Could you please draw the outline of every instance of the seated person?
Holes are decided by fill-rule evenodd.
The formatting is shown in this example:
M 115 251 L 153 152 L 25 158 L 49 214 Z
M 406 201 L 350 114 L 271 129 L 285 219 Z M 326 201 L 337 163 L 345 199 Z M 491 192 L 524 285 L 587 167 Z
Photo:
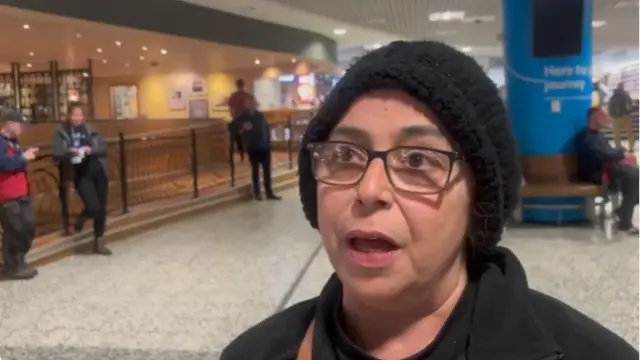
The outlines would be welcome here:
M 639 175 L 637 159 L 624 148 L 613 148 L 608 141 L 600 131 L 604 127 L 610 126 L 611 120 L 606 111 L 599 107 L 593 107 L 588 112 L 588 127 L 581 132 L 577 139 L 578 161 L 578 172 L 579 180 L 601 185 L 605 174 L 609 177 L 610 182 L 616 190 L 620 191 L 623 197 L 621 206 L 614 211 L 618 219 L 618 229 L 632 234 L 638 234 L 638 229 L 632 225 L 632 218 L 635 207 L 638 203 L 638 193 Z

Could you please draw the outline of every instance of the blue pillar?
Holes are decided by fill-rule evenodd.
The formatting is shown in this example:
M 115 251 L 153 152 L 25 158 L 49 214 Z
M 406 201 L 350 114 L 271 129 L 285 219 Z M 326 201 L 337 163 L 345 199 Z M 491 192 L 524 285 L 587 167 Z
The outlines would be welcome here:
M 593 0 L 584 0 L 584 9 L 582 9 L 582 43 L 581 52 L 575 56 L 534 58 L 534 0 L 503 0 L 505 74 L 506 79 L 507 103 L 522 157 L 543 157 L 558 156 L 576 153 L 572 142 L 576 134 L 586 126 L 586 114 L 592 103 L 592 75 L 593 35 L 592 20 Z M 535 222 L 555 222 L 558 218 L 558 210 L 524 210 L 524 221 Z M 525 204 L 579 205 L 585 200 L 573 198 L 528 199 Z M 564 211 L 561 216 L 564 221 L 579 221 L 585 219 L 584 211 L 580 210 Z M 557 0 L 556 4 L 562 4 L 564 0 Z M 561 32 L 558 37 L 565 36 Z

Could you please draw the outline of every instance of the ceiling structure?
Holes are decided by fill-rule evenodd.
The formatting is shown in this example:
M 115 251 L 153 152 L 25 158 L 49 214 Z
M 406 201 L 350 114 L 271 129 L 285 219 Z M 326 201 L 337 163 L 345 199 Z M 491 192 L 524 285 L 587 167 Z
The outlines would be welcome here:
M 469 49 L 474 56 L 500 56 L 502 52 L 500 38 L 502 31 L 501 0 L 282 0 L 183 0 L 217 9 L 280 24 L 316 32 L 335 37 L 341 47 L 383 44 L 396 39 L 431 39 L 443 41 L 452 45 Z M 594 0 L 594 20 L 599 26 L 595 28 L 595 48 L 600 51 L 621 48 L 638 48 L 638 0 Z M 464 19 L 445 21 L 432 21 L 430 15 L 443 12 L 465 12 Z M 334 34 L 334 29 L 345 29 L 345 34 Z
M 333 71 L 333 64 L 294 58 L 290 55 L 266 51 L 219 44 L 90 22 L 8 7 L 0 5 L 0 33 L 13 35 L 0 37 L 0 73 L 10 72 L 10 62 L 20 63 L 22 71 L 48 70 L 50 60 L 58 60 L 60 68 L 87 68 L 88 59 L 92 59 L 94 76 L 122 76 L 152 72 L 188 70 L 198 70 L 204 72 L 212 72 L 245 69 L 263 68 L 274 65 L 295 67 L 297 63 L 304 61 L 311 65 L 311 70 L 324 71 Z

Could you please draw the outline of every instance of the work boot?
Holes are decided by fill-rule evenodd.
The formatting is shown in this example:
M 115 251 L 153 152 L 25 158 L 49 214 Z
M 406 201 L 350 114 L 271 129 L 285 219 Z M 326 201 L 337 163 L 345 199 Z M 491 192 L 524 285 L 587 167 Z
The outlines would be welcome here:
M 26 266 L 15 271 L 3 272 L 3 278 L 10 280 L 28 280 L 33 278 L 38 275 L 38 270 L 27 266 Z
M 94 239 L 94 253 L 107 256 L 112 255 L 112 251 L 105 246 L 105 239 L 102 237 L 98 237 Z

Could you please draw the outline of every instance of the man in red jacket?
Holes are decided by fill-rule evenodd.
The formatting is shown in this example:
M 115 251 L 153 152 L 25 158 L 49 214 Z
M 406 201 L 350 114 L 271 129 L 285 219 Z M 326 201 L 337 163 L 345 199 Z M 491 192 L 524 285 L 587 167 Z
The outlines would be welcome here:
M 29 193 L 29 184 L 26 172 L 27 163 L 35 158 L 39 149 L 33 148 L 22 150 L 16 141 L 22 132 L 25 119 L 21 113 L 9 109 L 0 115 L 0 224 L 2 231 L 3 276 L 8 279 L 31 279 L 37 275 L 37 270 L 27 266 L 25 258 L 32 245 L 35 234 L 35 216 Z

